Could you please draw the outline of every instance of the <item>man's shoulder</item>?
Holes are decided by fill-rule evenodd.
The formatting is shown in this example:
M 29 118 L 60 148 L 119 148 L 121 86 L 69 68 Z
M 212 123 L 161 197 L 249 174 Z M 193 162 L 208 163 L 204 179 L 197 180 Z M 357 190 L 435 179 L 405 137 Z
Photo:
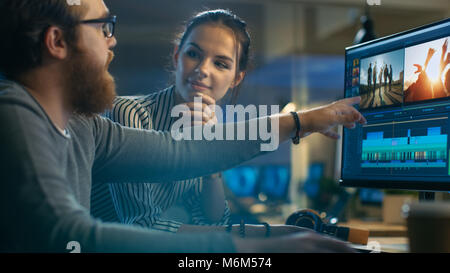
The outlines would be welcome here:
M 8 80 L 2 79 L 0 79 L 0 99 L 2 102 L 11 101 L 25 101 L 30 102 L 31 98 L 23 86 L 16 82 Z
M 68 127 L 71 131 L 76 132 L 79 134 L 81 133 L 91 135 L 96 134 L 96 132 L 101 131 L 108 130 L 109 126 L 111 126 L 110 121 L 106 118 L 98 114 L 93 114 L 92 116 L 88 116 L 80 114 L 73 114 L 69 120 Z
M 27 92 L 23 86 L 18 83 L 11 81 L 2 79 L 4 80 L 0 80 L 0 108 L 5 109 L 11 109 L 30 110 L 36 114 L 43 117 L 44 115 L 43 111 L 35 99 Z
M 36 151 L 36 148 L 48 147 L 57 145 L 57 141 L 67 139 L 65 138 L 60 138 L 61 134 L 52 123 L 42 108 L 34 98 L 20 84 L 9 81 L 0 80 L 0 124 L 9 130 L 0 130 L 2 141 L 2 149 L 6 145 L 17 145 L 24 147 L 25 151 Z M 35 147 L 30 150 L 29 147 Z

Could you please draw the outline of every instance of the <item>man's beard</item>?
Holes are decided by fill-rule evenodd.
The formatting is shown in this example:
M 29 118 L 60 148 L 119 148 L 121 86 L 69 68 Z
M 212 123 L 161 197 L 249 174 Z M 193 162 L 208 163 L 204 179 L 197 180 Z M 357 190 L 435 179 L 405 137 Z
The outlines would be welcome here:
M 96 65 L 86 53 L 79 49 L 75 49 L 71 52 L 73 53 L 69 64 L 67 78 L 67 101 L 73 112 L 81 115 L 90 116 L 101 113 L 108 109 L 112 108 L 113 101 L 116 95 L 114 78 L 110 75 L 107 69 L 114 56 L 111 50 L 108 53 L 108 60 L 105 66 Z

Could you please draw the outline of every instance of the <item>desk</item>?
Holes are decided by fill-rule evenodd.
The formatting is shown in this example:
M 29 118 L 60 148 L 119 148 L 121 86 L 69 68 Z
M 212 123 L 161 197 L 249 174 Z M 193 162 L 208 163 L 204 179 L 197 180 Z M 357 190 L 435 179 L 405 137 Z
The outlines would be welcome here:
M 409 252 L 409 242 L 407 236 L 407 227 L 404 225 L 395 225 L 387 224 L 380 222 L 367 222 L 359 220 L 351 220 L 347 222 L 340 225 L 344 226 L 369 230 L 369 237 L 367 245 L 359 245 L 353 244 L 352 246 L 357 249 L 367 251 L 375 250 L 380 249 L 378 250 L 382 252 L 393 253 L 404 253 Z
M 409 253 L 409 245 L 408 238 L 404 237 L 369 237 L 367 245 L 362 245 L 352 244 L 352 247 L 356 249 L 365 251 L 370 252 L 379 252 L 376 250 L 386 253 Z
M 357 249 L 369 252 L 378 244 L 379 244 L 381 252 L 396 253 L 404 253 L 409 252 L 409 244 L 407 236 L 407 227 L 404 225 L 393 225 L 380 222 L 370 222 L 354 219 L 344 223 L 339 224 L 339 226 L 369 230 L 369 234 L 368 245 L 362 245 L 352 244 L 353 247 Z M 280 217 L 279 219 L 275 217 L 262 217 L 263 221 L 273 224 L 279 224 L 284 220 Z
M 362 229 L 369 230 L 369 237 L 407 237 L 407 227 L 404 225 L 397 225 L 385 224 L 381 222 L 369 222 L 358 220 L 351 220 L 347 222 L 338 225 L 343 226 L 357 228 Z

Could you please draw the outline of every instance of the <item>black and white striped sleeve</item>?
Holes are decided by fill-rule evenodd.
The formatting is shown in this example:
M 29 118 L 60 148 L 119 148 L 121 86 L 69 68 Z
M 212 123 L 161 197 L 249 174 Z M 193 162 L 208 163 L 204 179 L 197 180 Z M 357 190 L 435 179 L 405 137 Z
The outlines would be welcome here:
M 105 116 L 110 119 L 121 124 L 121 125 L 134 128 L 144 129 L 148 129 L 152 127 L 151 122 L 150 115 L 146 108 L 136 100 L 131 97 L 116 97 L 113 104 L 113 108 L 105 113 Z

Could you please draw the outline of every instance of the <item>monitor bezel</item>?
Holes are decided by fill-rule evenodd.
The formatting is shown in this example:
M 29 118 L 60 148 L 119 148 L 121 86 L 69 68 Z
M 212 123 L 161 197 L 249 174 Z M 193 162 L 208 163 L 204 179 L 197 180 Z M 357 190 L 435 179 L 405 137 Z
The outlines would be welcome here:
M 450 182 L 420 181 L 415 181 L 399 179 L 388 181 L 390 180 L 370 179 L 343 179 L 343 167 L 345 139 L 345 130 L 342 130 L 341 159 L 340 174 L 339 185 L 345 187 L 369 188 L 378 189 L 393 189 L 404 190 L 427 191 L 450 191 Z M 443 20 L 394 34 L 356 45 L 353 45 L 345 48 L 345 61 L 344 68 L 347 69 L 347 61 L 348 51 L 389 40 L 412 33 L 421 31 L 438 25 L 445 24 L 450 22 L 450 18 L 448 18 Z M 346 82 L 344 79 L 344 96 L 345 98 L 346 86 Z M 417 102 L 417 104 L 423 103 L 425 102 Z M 446 35 L 441 36 L 445 37 Z M 386 52 L 392 51 L 390 50 Z
M 396 38 L 396 37 L 406 35 L 414 32 L 421 31 L 428 28 L 432 28 L 432 27 L 450 22 L 450 17 L 445 19 L 432 23 L 421 26 L 411 29 L 400 32 L 386 36 L 382 37 L 362 43 L 354 45 L 349 46 L 345 48 L 345 52 L 356 49 L 357 48 L 380 42 L 386 40 Z

